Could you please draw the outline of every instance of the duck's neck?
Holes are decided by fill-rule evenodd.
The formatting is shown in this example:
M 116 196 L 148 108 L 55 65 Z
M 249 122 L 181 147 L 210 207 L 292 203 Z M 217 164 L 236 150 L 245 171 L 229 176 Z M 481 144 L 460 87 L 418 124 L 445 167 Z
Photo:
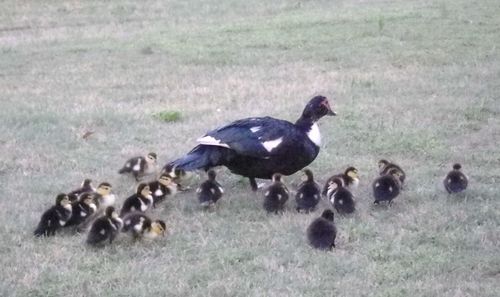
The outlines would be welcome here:
M 312 118 L 303 115 L 296 121 L 295 125 L 298 129 L 304 132 L 308 137 L 316 146 L 320 146 L 321 142 L 321 137 L 319 129 L 316 123 Z

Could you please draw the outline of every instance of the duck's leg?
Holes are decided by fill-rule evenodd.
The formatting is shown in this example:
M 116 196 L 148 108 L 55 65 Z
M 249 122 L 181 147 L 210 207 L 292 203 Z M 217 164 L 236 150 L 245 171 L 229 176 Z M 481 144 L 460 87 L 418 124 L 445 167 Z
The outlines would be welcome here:
M 258 187 L 257 183 L 256 182 L 255 178 L 251 177 L 249 177 L 250 184 L 252 189 L 252 191 L 255 191 L 253 192 L 257 191 Z

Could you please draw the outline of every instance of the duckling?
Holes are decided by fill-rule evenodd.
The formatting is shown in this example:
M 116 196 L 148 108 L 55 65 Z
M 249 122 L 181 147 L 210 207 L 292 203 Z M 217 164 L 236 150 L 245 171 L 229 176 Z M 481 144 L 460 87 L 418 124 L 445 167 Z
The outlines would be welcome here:
M 140 183 L 137 187 L 136 193 L 126 199 L 123 204 L 120 214 L 120 217 L 123 217 L 127 213 L 135 211 L 145 212 L 153 203 L 153 198 L 152 193 L 148 184 L 144 183 Z
M 85 179 L 82 183 L 80 188 L 77 189 L 72 191 L 68 194 L 68 196 L 71 202 L 76 202 L 80 199 L 78 199 L 81 194 L 89 192 L 95 192 L 96 190 L 92 185 L 92 180 L 90 179 Z
M 325 209 L 322 214 L 321 217 L 317 218 L 311 223 L 307 229 L 307 237 L 310 245 L 315 248 L 323 250 L 330 250 L 335 247 L 335 243 L 336 235 L 337 231 L 334 222 L 334 213 L 329 209 Z
M 329 200 L 338 213 L 342 213 L 347 214 L 353 213 L 355 210 L 355 204 L 352 193 L 345 187 L 343 182 L 341 178 L 334 178 L 330 183 L 327 194 Z
M 150 191 L 152 192 L 153 200 L 153 207 L 157 207 L 155 205 L 162 201 L 168 196 L 174 196 L 177 191 L 177 185 L 173 181 L 169 174 L 165 173 L 160 176 L 158 180 L 153 182 L 149 183 Z
M 289 197 L 289 191 L 285 185 L 282 181 L 282 175 L 278 173 L 272 174 L 272 183 L 266 190 L 264 196 L 264 201 L 263 205 L 265 210 L 268 212 L 273 212 L 276 214 L 284 210 L 284 205 Z
M 327 196 L 328 189 L 330 185 L 332 180 L 336 178 L 340 178 L 342 182 L 344 187 L 348 187 L 352 189 L 357 187 L 359 183 L 358 169 L 354 168 L 356 167 L 351 167 L 353 166 L 349 167 L 342 173 L 331 176 L 326 182 L 323 188 L 322 193 L 323 196 Z
M 468 184 L 468 179 L 466 175 L 461 171 L 462 166 L 458 163 L 457 163 L 453 165 L 453 170 L 448 173 L 443 182 L 444 186 L 448 193 L 456 193 L 464 191 L 467 188 Z
M 114 239 L 120 231 L 123 225 L 122 221 L 119 217 L 113 206 L 108 206 L 105 210 L 105 215 L 100 217 L 94 221 L 92 225 L 88 234 L 86 242 L 91 245 L 96 245 L 103 244 L 107 240 L 109 240 L 110 245 Z
M 189 185 L 191 181 L 193 176 L 192 172 L 185 171 L 184 169 L 181 169 L 170 164 L 168 164 L 163 168 L 162 172 L 167 174 L 172 178 L 174 183 L 177 185 L 177 189 L 180 191 L 185 191 L 189 189 Z
M 224 191 L 222 187 L 216 180 L 216 172 L 212 169 L 207 172 L 208 179 L 199 186 L 197 190 L 196 190 L 199 202 L 202 207 L 209 207 L 214 205 L 223 195 Z
M 388 172 L 392 169 L 398 170 L 400 172 L 399 177 L 399 178 L 401 185 L 403 185 L 406 177 L 405 173 L 400 166 L 394 163 L 392 163 L 384 159 L 380 159 L 378 163 L 379 171 L 380 175 L 385 175 L 390 173 Z
M 90 216 L 96 212 L 97 208 L 94 202 L 94 198 L 92 193 L 87 192 L 80 195 L 79 200 L 72 203 L 72 214 L 70 219 L 65 226 L 71 226 L 78 225 L 82 223 Z
M 55 205 L 50 208 L 42 214 L 41 219 L 35 231 L 34 232 L 34 236 L 40 237 L 41 236 L 48 236 L 55 235 L 56 230 L 66 225 L 70 218 L 72 213 L 72 206 L 69 199 L 68 195 L 62 193 L 57 195 Z
M 388 173 L 377 178 L 373 183 L 373 191 L 375 199 L 374 203 L 378 204 L 382 201 L 388 201 L 390 205 L 393 199 L 398 196 L 401 190 L 401 180 L 402 172 L 396 168 L 393 168 L 388 171 Z
M 299 186 L 296 195 L 296 201 L 297 207 L 296 209 L 299 213 L 302 209 L 306 212 L 313 211 L 316 207 L 319 202 L 321 197 L 320 194 L 320 186 L 314 180 L 313 174 L 310 169 L 303 170 L 304 175 L 302 177 L 303 182 Z
M 161 235 L 164 236 L 166 232 L 166 226 L 165 221 L 159 220 L 152 221 L 149 217 L 142 213 L 136 212 L 131 212 L 126 215 L 123 219 L 124 225 L 122 231 L 130 233 L 135 240 L 143 238 L 153 239 Z
M 98 187 L 95 192 L 94 199 L 95 199 L 95 203 L 100 210 L 104 210 L 106 207 L 114 205 L 116 201 L 116 197 L 115 195 L 111 193 L 112 187 L 110 183 L 106 182 L 102 182 Z
M 131 173 L 138 182 L 141 177 L 151 174 L 156 171 L 156 163 L 157 157 L 156 153 L 150 153 L 144 157 L 140 156 L 129 159 L 122 168 L 118 171 L 120 174 L 127 173 Z
M 83 222 L 78 225 L 77 230 L 79 232 L 85 232 L 93 221 L 97 218 L 103 214 L 106 208 L 115 204 L 116 200 L 116 196 L 111 193 L 112 187 L 110 183 L 106 182 L 102 182 L 98 187 L 94 193 L 91 193 L 94 201 L 93 202 L 97 208 L 95 212 L 87 217 Z

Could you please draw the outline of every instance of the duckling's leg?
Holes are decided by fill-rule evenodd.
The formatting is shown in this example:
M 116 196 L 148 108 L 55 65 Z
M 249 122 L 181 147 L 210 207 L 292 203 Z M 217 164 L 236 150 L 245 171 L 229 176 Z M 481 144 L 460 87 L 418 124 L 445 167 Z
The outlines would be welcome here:
M 251 187 L 254 192 L 258 190 L 258 188 L 255 178 L 251 177 L 249 177 Z

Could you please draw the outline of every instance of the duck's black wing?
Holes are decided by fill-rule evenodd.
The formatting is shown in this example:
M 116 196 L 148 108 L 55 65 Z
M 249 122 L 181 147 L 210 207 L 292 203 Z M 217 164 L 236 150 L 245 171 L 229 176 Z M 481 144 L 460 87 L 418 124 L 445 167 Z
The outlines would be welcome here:
M 258 117 L 239 120 L 209 132 L 197 140 L 199 144 L 190 152 L 185 156 L 166 165 L 187 170 L 193 170 L 202 168 L 206 169 L 227 163 L 236 156 L 246 156 L 259 159 L 268 159 L 276 155 L 281 155 L 287 152 L 293 152 L 297 146 L 303 145 L 304 134 L 291 123 L 287 121 L 275 119 L 270 117 Z

